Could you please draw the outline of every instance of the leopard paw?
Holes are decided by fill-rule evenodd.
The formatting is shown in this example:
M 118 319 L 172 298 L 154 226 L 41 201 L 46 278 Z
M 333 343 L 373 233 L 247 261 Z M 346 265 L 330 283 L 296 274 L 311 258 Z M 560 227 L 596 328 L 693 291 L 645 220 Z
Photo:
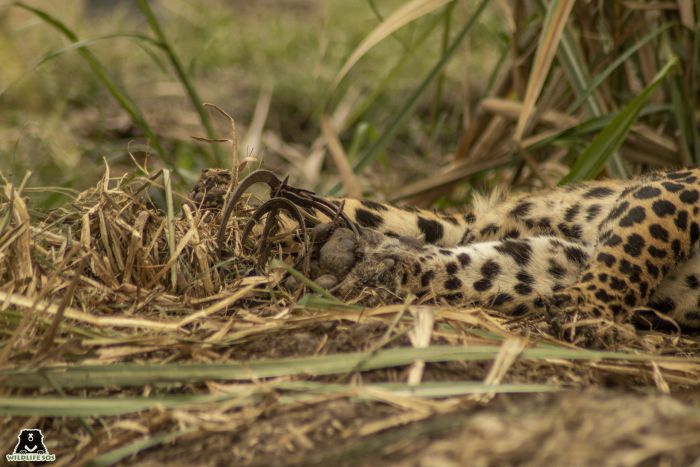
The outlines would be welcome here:
M 397 247 L 401 243 L 372 230 L 361 228 L 359 236 L 345 227 L 337 227 L 333 224 L 319 224 L 311 231 L 314 247 L 312 256 L 313 260 L 311 276 L 316 283 L 344 298 L 358 294 L 363 289 L 369 287 L 381 289 L 385 291 L 395 291 L 399 281 Z
M 576 287 L 571 287 L 563 292 L 554 295 L 547 307 L 548 318 L 553 335 L 561 339 L 583 347 L 592 348 L 607 348 L 618 340 L 618 326 L 612 318 L 607 316 L 595 302 L 590 300 L 583 291 Z

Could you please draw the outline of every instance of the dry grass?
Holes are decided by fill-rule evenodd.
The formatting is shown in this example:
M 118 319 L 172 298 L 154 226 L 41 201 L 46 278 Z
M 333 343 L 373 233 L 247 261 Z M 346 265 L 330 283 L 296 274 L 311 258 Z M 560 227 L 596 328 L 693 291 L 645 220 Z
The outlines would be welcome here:
M 537 319 L 512 321 L 487 309 L 395 303 L 368 309 L 302 288 L 290 292 L 279 286 L 285 270 L 256 271 L 254 254 L 243 248 L 238 237 L 246 212 L 231 222 L 227 244 L 230 255 L 220 256 L 215 244 L 221 211 L 182 202 L 171 183 L 200 169 L 208 151 L 187 146 L 186 155 L 167 152 L 194 134 L 212 134 L 199 105 L 200 99 L 174 45 L 210 43 L 164 30 L 147 10 L 153 35 L 177 76 L 167 81 L 157 72 L 162 89 L 182 86 L 179 111 L 165 112 L 147 65 L 134 59 L 133 52 L 111 56 L 112 48 L 88 50 L 75 32 L 42 16 L 70 40 L 54 46 L 39 63 L 75 51 L 99 70 L 124 67 L 128 96 L 95 71 L 92 93 L 99 82 L 131 117 L 125 128 L 163 136 L 165 160 L 183 164 L 176 169 L 112 177 L 109 168 L 96 187 L 74 195 L 62 208 L 42 213 L 27 203 L 28 182 L 0 184 L 0 447 L 10 453 L 20 428 L 41 428 L 58 465 L 166 464 L 429 465 L 697 465 L 700 460 L 700 339 L 653 332 L 629 335 L 614 348 L 591 352 L 551 338 L 547 322 Z M 309 188 L 333 186 L 358 194 L 374 187 L 380 196 L 427 205 L 439 198 L 467 199 L 473 189 L 542 187 L 605 173 L 623 177 L 652 168 L 700 163 L 698 137 L 699 7 L 691 2 L 490 2 L 479 17 L 481 3 L 416 0 L 380 8 L 375 27 L 353 52 L 331 47 L 327 53 L 291 50 L 275 31 L 257 24 L 243 32 L 192 8 L 188 2 L 166 2 L 200 33 L 220 37 L 221 49 L 195 47 L 186 54 L 212 62 L 213 82 L 195 81 L 206 100 L 243 102 L 252 123 L 239 125 L 238 152 L 244 156 L 266 152 L 269 163 Z M 274 67 L 281 59 L 242 61 L 245 74 L 229 64 L 242 62 L 230 49 L 236 34 L 267 38 L 310 60 Z M 32 105 L 63 123 L 64 111 L 46 112 L 46 106 L 86 80 L 60 70 L 73 62 L 61 58 L 54 71 L 59 91 Z M 40 183 L 86 178 L 87 155 L 73 147 L 74 161 L 40 175 Z M 456 67 L 447 63 L 479 41 L 471 27 L 503 22 L 507 43 L 475 45 Z M 340 30 L 351 14 L 325 26 L 310 20 L 324 2 L 290 2 L 300 9 L 304 29 Z M 14 92 L 3 83 L 2 96 L 23 117 L 35 92 Z M 120 175 L 131 160 L 125 141 L 111 141 L 117 148 Z M 236 94 L 220 83 L 238 83 L 243 73 L 253 81 Z M 33 145 L 15 159 L 46 162 Z M 338 178 L 322 172 L 327 151 L 337 168 Z M 49 147 L 66 130 L 59 124 L 43 141 Z M 106 103 L 80 87 L 79 101 Z M 149 113 L 130 106 L 130 94 L 137 103 L 153 102 Z M 436 33 L 441 35 L 439 57 L 433 59 Z M 70 131 L 84 131 L 84 115 Z M 15 149 L 4 147 L 1 153 L 14 160 Z M 218 12 L 238 18 L 221 3 Z M 265 50 L 265 43 L 254 43 L 250 50 Z M 479 30 L 495 38 L 493 26 Z M 409 22 L 411 35 L 398 28 Z M 274 80 L 259 69 L 273 69 Z M 313 107 L 322 118 L 309 117 Z
M 238 218 L 231 225 L 228 247 L 235 254 L 222 260 L 214 246 L 221 212 L 184 203 L 180 214 L 171 216 L 154 208 L 150 196 L 168 197 L 161 173 L 110 179 L 108 171 L 96 187 L 80 194 L 70 205 L 32 219 L 19 189 L 6 183 L 0 212 L 5 220 L 0 231 L 1 323 L 0 378 L 3 450 L 11 451 L 20 427 L 40 427 L 58 465 L 75 465 L 90 461 L 102 464 L 138 459 L 155 462 L 263 464 L 282 455 L 291 463 L 361 460 L 372 465 L 375 453 L 397 461 L 425 463 L 436 456 L 463 459 L 473 455 L 487 466 L 516 460 L 547 445 L 534 459 L 556 464 L 566 454 L 579 456 L 583 464 L 598 460 L 606 451 L 557 452 L 558 443 L 579 438 L 593 449 L 599 441 L 593 420 L 601 417 L 619 432 L 605 434 L 606 446 L 620 445 L 620 466 L 631 460 L 668 460 L 679 465 L 699 454 L 700 427 L 697 423 L 698 400 L 688 406 L 662 395 L 696 391 L 700 383 L 700 342 L 695 338 L 652 333 L 641 334 L 615 349 L 595 352 L 576 348 L 550 338 L 546 321 L 512 322 L 487 310 L 449 307 L 440 304 L 416 306 L 397 304 L 371 309 L 333 302 L 302 289 L 290 293 L 279 287 L 282 270 L 260 275 L 253 267 L 254 259 L 237 244 Z M 575 391 L 584 389 L 598 395 L 578 397 Z M 152 445 L 162 448 L 129 457 Z M 426 436 L 441 442 L 409 441 Z

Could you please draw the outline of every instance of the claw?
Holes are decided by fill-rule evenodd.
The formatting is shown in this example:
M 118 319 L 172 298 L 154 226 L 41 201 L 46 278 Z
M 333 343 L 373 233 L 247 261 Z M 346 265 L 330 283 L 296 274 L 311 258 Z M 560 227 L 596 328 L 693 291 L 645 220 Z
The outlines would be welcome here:
M 284 198 L 277 197 L 269 200 L 264 203 L 253 213 L 252 217 L 246 224 L 241 236 L 241 241 L 245 242 L 247 238 L 250 234 L 255 224 L 261 219 L 264 214 L 269 213 L 260 239 L 258 250 L 258 267 L 262 269 L 266 263 L 270 248 L 267 241 L 270 234 L 275 226 L 277 214 L 281 210 L 286 211 L 299 224 L 303 241 L 303 253 L 299 258 L 304 258 L 308 251 L 306 228 L 303 217 L 297 206 L 292 202 Z
M 267 170 L 256 170 L 240 181 L 234 192 L 231 195 L 223 213 L 221 223 L 217 237 L 217 243 L 219 251 L 223 251 L 226 226 L 233 211 L 238 201 L 246 190 L 251 186 L 258 183 L 265 183 L 270 187 L 271 191 L 279 191 L 279 189 L 287 180 L 280 181 L 275 174 Z
M 256 170 L 240 181 L 225 206 L 217 237 L 217 244 L 219 252 L 223 252 L 225 244 L 224 239 L 227 225 L 237 203 L 248 188 L 257 183 L 264 183 L 270 187 L 270 199 L 258 207 L 244 227 L 241 237 L 242 243 L 246 240 L 256 223 L 262 219 L 263 215 L 268 214 L 258 246 L 258 266 L 262 269 L 265 264 L 270 251 L 270 247 L 267 241 L 273 230 L 277 227 L 276 220 L 280 210 L 287 212 L 300 226 L 303 242 L 303 253 L 295 266 L 298 267 L 307 255 L 309 249 L 307 244 L 308 240 L 306 233 L 308 225 L 302 213 L 302 209 L 310 212 L 315 209 L 326 215 L 335 223 L 339 218 L 359 239 L 359 232 L 357 226 L 343 211 L 343 203 L 337 204 L 329 201 L 308 190 L 293 187 L 288 184 L 288 176 L 281 180 L 272 172 L 267 170 Z

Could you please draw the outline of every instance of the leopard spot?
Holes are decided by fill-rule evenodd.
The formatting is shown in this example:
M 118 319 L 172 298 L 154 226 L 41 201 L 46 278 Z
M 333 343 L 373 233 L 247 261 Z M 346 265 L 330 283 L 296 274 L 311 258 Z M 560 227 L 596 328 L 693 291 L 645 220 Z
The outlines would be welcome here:
M 495 224 L 490 224 L 480 230 L 480 235 L 484 237 L 490 236 L 496 234 L 498 231 L 498 226 Z
M 580 211 L 581 206 L 577 203 L 575 203 L 575 204 L 566 209 L 565 214 L 564 220 L 567 222 L 573 222 L 573 221 Z
M 485 291 L 490 289 L 493 285 L 491 280 L 485 279 L 481 279 L 473 283 L 473 288 L 478 291 Z
M 665 298 L 661 299 L 656 299 L 651 302 L 650 306 L 658 311 L 666 314 L 672 312 L 676 306 L 674 301 L 670 298 Z
M 628 292 L 624 297 L 624 302 L 627 306 L 632 307 L 636 306 L 637 304 L 637 298 L 633 292 Z
M 380 216 L 369 211 L 364 209 L 358 208 L 355 213 L 356 220 L 363 227 L 375 229 L 383 224 L 383 220 Z
M 559 263 L 552 259 L 549 259 L 549 268 L 547 272 L 555 278 L 560 279 L 566 275 L 566 271 Z
M 485 279 L 492 279 L 496 277 L 501 271 L 500 265 L 493 260 L 487 260 L 482 266 L 480 270 Z
M 645 241 L 640 235 L 636 234 L 632 234 L 627 238 L 627 242 L 623 248 L 626 253 L 636 257 L 640 255 L 645 245 Z
M 456 226 L 460 224 L 459 223 L 457 219 L 454 216 L 450 215 L 442 215 L 441 218 L 447 222 L 451 224 Z
M 509 256 L 520 266 L 524 266 L 530 263 L 532 252 L 532 247 L 525 241 L 515 241 L 510 240 L 502 242 L 502 244 L 495 247 L 495 250 Z
M 451 277 L 446 280 L 444 285 L 445 289 L 450 290 L 456 290 L 461 288 L 462 286 L 462 282 L 459 278 L 455 277 Z
M 442 225 L 437 221 L 428 219 L 418 216 L 417 224 L 419 229 L 423 234 L 427 243 L 435 243 L 443 238 L 444 233 L 444 229 Z
M 424 272 L 421 277 L 421 285 L 422 287 L 426 287 L 428 286 L 435 275 L 434 271 L 430 270 L 425 272 Z
M 604 187 L 596 187 L 589 190 L 583 194 L 584 198 L 604 198 L 611 195 L 616 192 L 610 188 Z
M 633 196 L 638 199 L 648 199 L 657 197 L 661 194 L 661 190 L 655 187 L 645 186 L 636 191 Z
M 514 308 L 511 312 L 511 315 L 518 317 L 527 314 L 529 311 L 529 307 L 525 304 L 520 304 Z
M 589 206 L 586 211 L 587 213 L 585 218 L 587 222 L 591 222 L 594 219 L 600 214 L 601 210 L 601 206 L 597 204 L 592 204 L 594 205 Z
M 603 244 L 607 246 L 614 247 L 618 245 L 622 242 L 622 238 L 619 236 L 611 232 L 608 238 L 606 239 L 605 240 Z
M 621 216 L 629 207 L 629 202 L 625 201 L 623 201 L 623 202 L 616 206 L 610 213 L 607 218 L 608 220 L 612 220 L 617 218 Z
M 514 208 L 510 211 L 509 215 L 516 218 L 520 218 L 526 216 L 530 211 L 533 205 L 531 202 L 525 201 L 520 203 Z
M 629 227 L 636 224 L 640 223 L 644 221 L 646 217 L 646 212 L 644 208 L 640 206 L 638 206 L 629 210 L 625 216 L 620 219 L 619 224 L 622 227 Z
M 610 285 L 611 289 L 616 290 L 622 290 L 626 289 L 627 285 L 627 283 L 622 279 L 615 277 L 611 277 L 610 280 Z
M 597 255 L 597 260 L 604 263 L 607 267 L 612 267 L 615 262 L 616 262 L 616 258 L 612 255 L 607 253 L 602 252 Z
M 557 225 L 558 229 L 562 232 L 562 234 L 569 238 L 577 240 L 582 237 L 582 230 L 581 226 L 576 224 L 568 225 L 562 222 Z
M 696 222 L 691 223 L 690 234 L 690 239 L 692 244 L 696 243 L 700 237 L 700 228 Z
M 648 260 L 645 261 L 645 266 L 649 275 L 654 276 L 652 277 L 657 278 L 659 274 L 659 270 L 658 267 Z
M 359 202 L 366 207 L 374 210 L 379 212 L 388 211 L 388 207 L 380 203 L 373 201 L 365 199 L 363 199 Z
M 513 300 L 513 298 L 510 294 L 506 293 L 497 293 L 499 294 L 495 295 L 491 301 L 492 306 L 500 306 L 504 304 Z
M 595 296 L 597 298 L 602 301 L 602 302 L 607 303 L 614 300 L 616 296 L 608 294 L 605 290 L 601 289 L 596 291 Z
M 523 283 L 519 283 L 514 286 L 514 289 L 518 294 L 522 295 L 526 295 L 531 294 L 533 290 L 531 286 L 527 284 Z
M 700 198 L 700 193 L 696 190 L 685 190 L 680 193 L 679 197 L 682 202 L 688 204 L 695 204 Z
M 648 246 L 647 250 L 652 257 L 657 258 L 665 258 L 667 255 L 666 251 L 663 249 L 656 248 L 655 246 L 651 245 L 649 246 Z
M 419 262 L 415 262 L 414 265 L 413 275 L 418 276 L 420 273 L 421 275 L 422 269 L 421 264 Z
M 676 260 L 679 260 L 683 258 L 683 254 L 680 240 L 677 239 L 672 241 L 671 246 L 672 249 L 674 253 Z
M 457 264 L 455 262 L 451 262 L 446 265 L 446 272 L 451 275 L 453 275 L 457 272 L 458 268 Z
M 529 273 L 525 271 L 519 271 L 516 275 L 516 279 L 522 283 L 529 284 L 534 284 L 535 280 L 533 276 Z
M 669 231 L 662 226 L 658 224 L 652 224 L 648 229 L 652 237 L 657 240 L 661 241 L 665 243 L 669 241 Z
M 471 257 L 466 253 L 462 252 L 464 253 L 460 253 L 456 256 L 459 262 L 462 267 L 465 267 L 469 265 L 471 261 Z
M 639 284 L 639 288 L 641 296 L 644 298 L 646 298 L 648 294 L 649 290 L 649 286 L 647 282 L 643 281 L 642 280 Z
M 678 192 L 679 191 L 685 188 L 685 186 L 681 184 L 673 182 L 663 182 L 662 185 L 665 189 L 672 193 Z
M 669 201 L 665 200 L 656 200 L 652 205 L 652 209 L 658 217 L 663 217 L 672 215 L 676 213 L 676 208 L 674 204 Z
M 582 265 L 588 260 L 588 254 L 580 248 L 570 246 L 565 248 L 565 254 L 567 258 L 570 262 L 576 263 Z
M 680 171 L 668 173 L 667 176 L 669 179 L 678 180 L 686 178 L 692 175 L 692 172 L 685 170 L 687 171 Z
M 537 224 L 536 222 L 537 227 L 541 233 L 549 234 L 554 233 L 554 232 L 551 226 L 551 221 L 550 219 L 546 217 L 541 217 L 543 218 L 538 219 Z
M 684 211 L 680 211 L 674 220 L 674 224 L 680 229 L 683 230 L 687 229 L 688 217 L 687 211 L 683 210 Z

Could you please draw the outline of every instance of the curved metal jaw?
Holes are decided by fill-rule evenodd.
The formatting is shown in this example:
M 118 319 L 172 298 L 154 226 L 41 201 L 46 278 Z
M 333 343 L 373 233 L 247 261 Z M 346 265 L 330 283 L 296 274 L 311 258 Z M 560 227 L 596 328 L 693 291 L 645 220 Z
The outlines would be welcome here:
M 273 172 L 261 169 L 251 173 L 240 182 L 229 199 L 224 209 L 217 237 L 217 245 L 220 252 L 224 252 L 226 227 L 238 201 L 251 186 L 258 183 L 264 183 L 270 187 L 270 199 L 261 205 L 255 210 L 243 229 L 241 240 L 244 244 L 257 222 L 261 221 L 262 217 L 267 214 L 265 223 L 257 249 L 259 255 L 258 262 L 258 267 L 262 269 L 266 264 L 270 250 L 269 238 L 278 230 L 279 226 L 277 218 L 281 210 L 286 212 L 292 220 L 296 221 L 301 231 L 303 250 L 295 267 L 308 255 L 309 250 L 307 230 L 316 223 L 309 214 L 315 210 L 319 211 L 335 221 L 341 222 L 359 237 L 359 231 L 355 224 L 343 211 L 343 203 L 336 204 L 317 195 L 311 191 L 293 187 L 287 184 L 288 177 L 281 181 Z

